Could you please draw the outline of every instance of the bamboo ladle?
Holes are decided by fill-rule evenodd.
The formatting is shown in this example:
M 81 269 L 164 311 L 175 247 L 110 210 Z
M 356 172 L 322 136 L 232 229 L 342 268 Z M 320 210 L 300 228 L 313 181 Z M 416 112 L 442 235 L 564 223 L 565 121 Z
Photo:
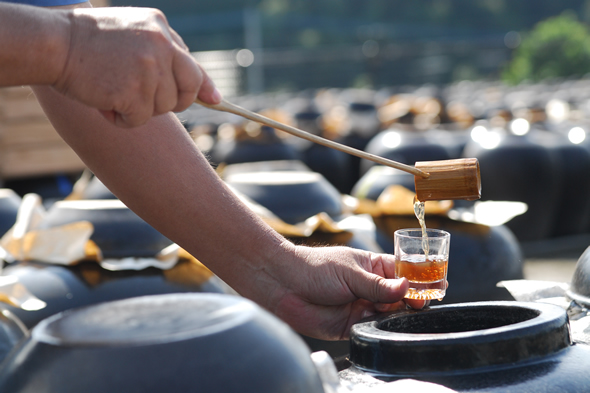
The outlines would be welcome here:
M 419 201 L 461 199 L 472 200 L 479 199 L 481 195 L 481 185 L 479 165 L 478 160 L 474 158 L 421 162 L 416 162 L 414 167 L 365 152 L 318 136 L 285 124 L 276 121 L 246 109 L 224 100 L 215 105 L 207 104 L 198 99 L 194 102 L 205 107 L 219 111 L 231 113 L 321 145 L 329 147 L 365 159 L 409 173 L 414 175 L 415 182 L 416 196 Z

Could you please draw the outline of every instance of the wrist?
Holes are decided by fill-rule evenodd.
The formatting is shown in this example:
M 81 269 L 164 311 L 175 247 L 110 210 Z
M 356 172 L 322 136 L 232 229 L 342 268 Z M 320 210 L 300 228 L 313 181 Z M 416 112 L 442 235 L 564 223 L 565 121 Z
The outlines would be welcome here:
M 297 263 L 297 246 L 284 238 L 283 241 L 275 243 L 273 247 L 265 250 L 264 255 L 260 255 L 257 259 L 245 264 L 247 270 L 239 279 L 235 288 L 242 296 L 249 298 L 268 310 L 274 313 L 280 301 L 289 290 L 287 286 L 288 280 L 285 280 L 285 274 L 289 274 L 289 270 L 293 268 Z
M 70 43 L 70 23 L 66 12 L 49 10 L 40 7 L 20 5 L 0 2 L 0 42 L 2 46 L 0 53 L 0 67 L 2 71 L 0 78 L 0 86 L 37 85 L 48 85 L 54 83 L 63 69 Z
M 70 55 L 74 32 L 75 18 L 73 11 L 59 11 L 55 10 L 51 12 L 55 15 L 55 27 L 52 31 L 52 37 L 49 39 L 54 45 L 52 49 L 53 53 L 52 60 L 48 67 L 50 74 L 49 76 L 51 85 L 56 85 L 66 72 L 66 69 Z

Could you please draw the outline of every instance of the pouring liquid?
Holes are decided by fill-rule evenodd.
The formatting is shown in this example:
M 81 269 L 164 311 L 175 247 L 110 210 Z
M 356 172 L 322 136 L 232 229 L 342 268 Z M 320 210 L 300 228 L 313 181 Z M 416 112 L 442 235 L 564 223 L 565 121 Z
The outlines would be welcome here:
M 426 230 L 425 219 L 425 202 L 421 202 L 414 196 L 414 212 L 419 222 L 422 232 L 422 247 L 424 251 L 425 256 L 427 259 L 429 252 L 429 247 L 428 238 Z

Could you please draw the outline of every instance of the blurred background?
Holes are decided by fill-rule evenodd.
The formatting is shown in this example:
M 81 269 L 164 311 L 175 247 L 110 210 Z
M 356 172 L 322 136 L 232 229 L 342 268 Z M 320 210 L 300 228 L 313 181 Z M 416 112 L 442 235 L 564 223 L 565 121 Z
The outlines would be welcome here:
M 274 91 L 295 91 L 311 88 L 381 87 L 402 85 L 447 84 L 467 80 L 503 80 L 514 83 L 529 79 L 581 76 L 585 75 L 589 48 L 587 32 L 581 26 L 590 19 L 590 5 L 584 0 L 549 1 L 439 0 L 412 2 L 378 0 L 342 2 L 334 0 L 267 0 L 255 1 L 221 0 L 215 2 L 140 0 L 110 0 L 113 6 L 142 6 L 160 8 L 167 16 L 170 24 L 184 39 L 191 51 L 200 52 L 197 57 L 215 74 L 217 82 L 230 93 L 254 93 Z M 561 43 L 573 46 L 566 49 Z M 225 68 L 227 75 L 220 71 Z

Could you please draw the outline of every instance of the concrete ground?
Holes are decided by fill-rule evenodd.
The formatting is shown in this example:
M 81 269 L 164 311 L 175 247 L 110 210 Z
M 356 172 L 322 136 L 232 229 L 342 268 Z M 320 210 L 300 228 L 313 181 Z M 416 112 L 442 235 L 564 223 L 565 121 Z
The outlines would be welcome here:
M 526 259 L 524 266 L 524 275 L 525 279 L 546 281 L 568 282 L 569 283 L 572 279 L 577 259 L 561 259 L 557 260 L 547 259 Z
M 588 246 L 590 246 L 590 234 L 585 234 L 562 238 L 546 240 L 522 245 L 523 252 L 525 256 L 524 271 L 525 279 L 548 281 L 570 282 L 573 276 L 576 264 L 579 258 Z

